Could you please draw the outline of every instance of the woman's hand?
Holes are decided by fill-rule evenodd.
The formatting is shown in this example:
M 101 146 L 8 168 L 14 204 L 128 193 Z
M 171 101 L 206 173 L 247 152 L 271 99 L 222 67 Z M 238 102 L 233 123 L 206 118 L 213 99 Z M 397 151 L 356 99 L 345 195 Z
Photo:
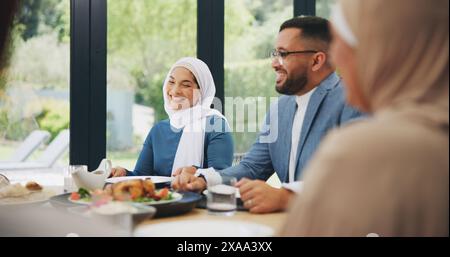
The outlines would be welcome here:
M 119 177 L 126 176 L 127 172 L 128 171 L 124 168 L 118 166 L 116 167 L 111 169 L 111 173 L 110 177 Z

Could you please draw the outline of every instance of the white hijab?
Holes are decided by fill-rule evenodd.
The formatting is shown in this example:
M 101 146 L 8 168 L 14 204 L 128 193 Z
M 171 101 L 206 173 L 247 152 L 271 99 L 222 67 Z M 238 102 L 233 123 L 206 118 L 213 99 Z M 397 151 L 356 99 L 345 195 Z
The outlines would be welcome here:
M 212 75 L 207 65 L 202 61 L 196 58 L 190 57 L 184 57 L 177 61 L 171 68 L 164 82 L 163 88 L 164 106 L 165 110 L 169 117 L 171 126 L 177 129 L 184 129 L 176 153 L 172 169 L 172 173 L 179 168 L 194 165 L 200 167 L 203 165 L 204 157 L 204 146 L 206 119 L 209 116 L 215 115 L 221 117 L 227 122 L 226 118 L 218 111 L 210 108 L 215 96 L 216 89 Z M 169 99 L 166 92 L 166 88 L 173 70 L 178 67 L 182 67 L 187 69 L 193 74 L 197 81 L 200 95 L 198 101 L 191 108 L 180 110 L 173 110 L 169 103 Z

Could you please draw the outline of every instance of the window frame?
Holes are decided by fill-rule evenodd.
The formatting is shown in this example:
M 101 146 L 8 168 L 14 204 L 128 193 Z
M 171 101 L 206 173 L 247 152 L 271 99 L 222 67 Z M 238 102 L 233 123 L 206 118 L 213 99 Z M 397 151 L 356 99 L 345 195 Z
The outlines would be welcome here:
M 75 165 L 79 164 L 88 165 L 89 170 L 94 170 L 106 155 L 106 96 L 107 92 L 106 83 L 106 76 L 107 64 L 106 60 L 107 46 L 107 11 L 106 0 L 71 0 L 70 49 L 70 151 L 70 164 Z
M 316 13 L 316 0 L 293 0 L 294 8 L 294 17 L 296 17 L 302 15 L 307 15 L 314 16 Z

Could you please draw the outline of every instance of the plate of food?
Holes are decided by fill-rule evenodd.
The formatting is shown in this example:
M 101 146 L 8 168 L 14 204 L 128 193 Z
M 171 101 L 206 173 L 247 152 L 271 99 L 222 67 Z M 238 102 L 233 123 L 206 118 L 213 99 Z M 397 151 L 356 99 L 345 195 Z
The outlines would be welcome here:
M 51 190 L 45 188 L 41 185 L 33 181 L 27 182 L 25 186 L 19 183 L 11 184 L 10 185 L 9 181 L 2 176 L 0 187 L 0 206 L 15 206 L 19 205 L 40 204 L 47 202 L 55 193 Z
M 76 192 L 63 194 L 53 197 L 50 201 L 54 206 L 66 208 L 81 205 L 101 205 L 110 202 L 125 202 L 153 206 L 157 209 L 156 217 L 169 216 L 183 213 L 192 210 L 195 206 L 197 202 L 201 200 L 201 195 L 189 192 L 181 193 L 173 191 L 168 188 L 156 189 L 155 184 L 150 180 L 134 179 L 136 180 L 127 180 L 108 185 L 102 190 L 91 191 L 81 188 Z
M 102 203 L 106 201 L 112 201 L 127 202 L 140 203 L 146 205 L 150 205 L 163 204 L 178 201 L 182 198 L 181 194 L 172 191 L 167 188 L 160 189 L 156 189 L 152 180 L 148 179 L 144 180 L 140 179 L 134 179 L 132 180 L 125 180 L 106 186 L 104 190 L 89 191 L 83 188 L 81 188 L 76 192 L 71 193 L 68 200 L 74 203 L 79 204 L 91 205 L 98 202 Z

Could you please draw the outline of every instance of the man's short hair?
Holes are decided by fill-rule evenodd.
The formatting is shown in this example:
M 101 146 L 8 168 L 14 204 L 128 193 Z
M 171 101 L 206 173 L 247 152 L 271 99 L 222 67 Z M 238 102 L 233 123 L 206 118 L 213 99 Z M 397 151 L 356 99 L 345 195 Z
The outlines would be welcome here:
M 279 32 L 285 29 L 292 28 L 296 28 L 301 30 L 301 38 L 304 39 L 324 43 L 325 50 L 327 49 L 331 41 L 331 35 L 329 25 L 329 21 L 326 19 L 314 16 L 298 16 L 300 17 L 295 17 L 284 22 L 281 26 Z

